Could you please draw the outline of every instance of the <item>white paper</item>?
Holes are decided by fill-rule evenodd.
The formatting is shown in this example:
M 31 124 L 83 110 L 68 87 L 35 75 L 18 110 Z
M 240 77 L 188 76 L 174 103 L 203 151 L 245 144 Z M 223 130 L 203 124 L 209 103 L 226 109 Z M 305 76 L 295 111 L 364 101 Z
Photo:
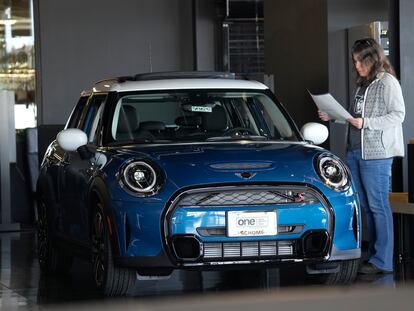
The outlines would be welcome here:
M 329 93 L 318 95 L 314 95 L 309 92 L 309 93 L 314 101 L 319 110 L 324 112 L 328 114 L 332 119 L 340 121 L 345 121 L 350 118 L 352 118 L 352 117 L 348 111 Z

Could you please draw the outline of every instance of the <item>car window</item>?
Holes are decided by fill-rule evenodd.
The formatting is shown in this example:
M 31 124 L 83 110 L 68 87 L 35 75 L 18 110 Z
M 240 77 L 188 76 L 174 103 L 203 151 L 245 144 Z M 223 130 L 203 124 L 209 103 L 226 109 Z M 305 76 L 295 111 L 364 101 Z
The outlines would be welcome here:
M 73 109 L 67 123 L 66 122 L 65 129 L 70 128 L 76 128 L 80 125 L 79 124 L 83 109 L 84 109 L 88 98 L 87 96 L 82 96 L 79 100 L 77 104 Z
M 93 96 L 88 103 L 88 107 L 83 120 L 81 128 L 87 135 L 88 139 L 88 143 L 97 143 L 99 124 L 102 117 L 102 114 L 106 97 L 105 95 L 99 95 L 97 96 Z
M 287 139 L 291 139 L 294 134 L 291 127 L 286 119 L 278 107 L 274 107 L 274 103 L 267 98 L 269 97 L 261 96 L 256 98 L 255 97 L 257 107 L 258 107 L 268 130 L 270 131 L 270 136 L 278 136 L 283 137 Z
M 208 140 L 247 137 L 262 137 L 262 139 L 287 140 L 298 140 L 298 136 L 280 107 L 266 93 L 254 92 L 219 90 L 184 90 L 175 92 L 165 91 L 156 91 L 149 93 L 121 94 L 115 106 L 114 111 L 110 118 L 110 141 L 117 142 L 158 142 L 162 143 L 186 141 L 204 141 Z

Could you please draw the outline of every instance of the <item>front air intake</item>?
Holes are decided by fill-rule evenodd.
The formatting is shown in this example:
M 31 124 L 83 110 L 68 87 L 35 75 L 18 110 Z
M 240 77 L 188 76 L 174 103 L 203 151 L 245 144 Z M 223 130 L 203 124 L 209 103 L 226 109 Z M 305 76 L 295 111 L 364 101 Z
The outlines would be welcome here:
M 247 258 L 268 259 L 273 257 L 274 259 L 279 258 L 283 258 L 293 256 L 295 253 L 295 242 L 292 240 L 284 240 L 280 241 L 267 241 L 245 242 L 214 242 L 204 243 L 203 261 L 216 260 L 241 260 Z
M 305 257 L 313 257 L 318 256 L 322 257 L 326 254 L 328 247 L 328 235 L 326 231 L 322 230 L 320 231 L 309 231 L 303 238 L 303 252 Z
M 188 260 L 195 260 L 199 258 L 200 257 L 201 247 L 200 242 L 193 236 L 175 236 L 173 239 L 172 244 L 175 254 L 178 259 L 187 261 Z

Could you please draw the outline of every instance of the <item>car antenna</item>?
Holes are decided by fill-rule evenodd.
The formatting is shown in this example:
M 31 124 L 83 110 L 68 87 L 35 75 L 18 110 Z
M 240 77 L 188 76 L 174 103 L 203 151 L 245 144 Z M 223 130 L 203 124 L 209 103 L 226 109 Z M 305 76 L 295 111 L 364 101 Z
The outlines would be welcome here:
M 149 59 L 150 71 L 152 74 L 152 50 L 151 41 L 148 46 L 149 52 Z

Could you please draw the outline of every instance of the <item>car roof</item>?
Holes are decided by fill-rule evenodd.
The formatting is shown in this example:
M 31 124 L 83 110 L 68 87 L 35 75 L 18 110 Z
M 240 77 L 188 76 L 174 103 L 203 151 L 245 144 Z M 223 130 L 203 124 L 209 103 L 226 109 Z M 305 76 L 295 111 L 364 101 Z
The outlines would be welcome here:
M 137 75 L 132 77 L 119 77 L 106 79 L 96 82 L 94 86 L 82 92 L 82 97 L 94 93 L 98 93 L 114 91 L 118 92 L 162 90 L 177 89 L 239 89 L 262 90 L 268 89 L 268 87 L 261 83 L 256 81 L 240 80 L 234 78 L 234 74 L 210 72 L 169 72 L 165 73 L 154 73 Z

